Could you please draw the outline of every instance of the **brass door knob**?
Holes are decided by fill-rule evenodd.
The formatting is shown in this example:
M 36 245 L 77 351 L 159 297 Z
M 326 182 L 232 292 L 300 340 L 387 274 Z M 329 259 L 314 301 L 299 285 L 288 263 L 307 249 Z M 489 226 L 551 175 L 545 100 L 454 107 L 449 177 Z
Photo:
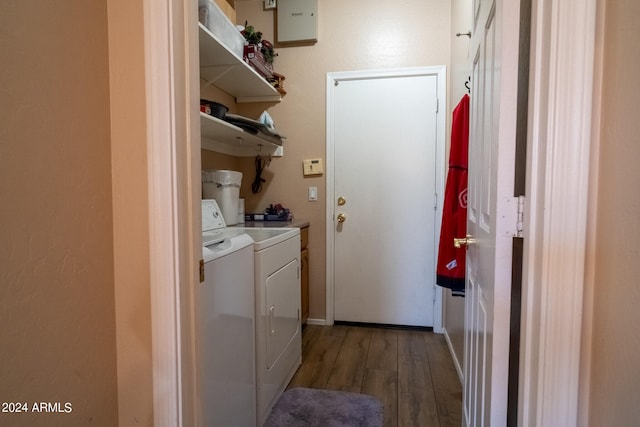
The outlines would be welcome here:
M 468 245 L 475 243 L 476 241 L 477 240 L 473 239 L 471 235 L 466 235 L 466 237 L 462 238 L 454 238 L 454 246 L 455 248 L 459 248 L 463 247 L 468 248 Z
M 342 196 L 340 196 L 337 201 L 337 204 L 340 206 L 342 206 L 346 204 L 346 199 Z
M 340 223 L 342 223 L 346 221 L 346 215 L 342 213 L 339 213 L 337 217 L 337 221 Z

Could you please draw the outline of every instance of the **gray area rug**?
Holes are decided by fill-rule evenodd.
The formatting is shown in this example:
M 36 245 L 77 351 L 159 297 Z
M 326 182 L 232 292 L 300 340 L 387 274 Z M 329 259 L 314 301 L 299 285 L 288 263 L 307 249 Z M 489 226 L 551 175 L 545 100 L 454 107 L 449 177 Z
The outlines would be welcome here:
M 263 427 L 383 427 L 383 406 L 381 402 L 372 396 L 362 394 L 339 391 L 304 388 L 294 388 L 284 392 L 273 408 Z

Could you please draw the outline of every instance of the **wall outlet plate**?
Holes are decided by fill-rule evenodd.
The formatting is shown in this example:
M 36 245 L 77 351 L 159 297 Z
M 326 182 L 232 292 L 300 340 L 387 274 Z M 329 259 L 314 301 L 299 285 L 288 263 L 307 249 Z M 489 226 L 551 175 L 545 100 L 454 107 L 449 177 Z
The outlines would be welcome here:
M 264 0 L 264 8 L 265 10 L 276 9 L 276 0 Z

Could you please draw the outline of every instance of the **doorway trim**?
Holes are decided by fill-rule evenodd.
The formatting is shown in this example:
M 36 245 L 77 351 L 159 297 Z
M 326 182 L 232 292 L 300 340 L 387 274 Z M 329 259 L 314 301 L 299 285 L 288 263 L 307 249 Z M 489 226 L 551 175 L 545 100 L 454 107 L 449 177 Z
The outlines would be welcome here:
M 334 164 L 335 149 L 333 133 L 334 127 L 334 98 L 333 89 L 337 82 L 360 79 L 371 78 L 404 77 L 418 75 L 434 75 L 437 79 L 437 97 L 439 102 L 436 123 L 437 128 L 436 147 L 436 185 L 437 199 L 436 224 L 440 224 L 444 190 L 445 151 L 446 137 L 446 66 L 411 67 L 403 68 L 338 72 L 327 73 L 326 80 L 326 221 L 326 306 L 325 325 L 333 325 L 335 318 L 334 301 L 335 291 L 334 274 L 335 270 L 334 259 L 334 235 L 332 231 L 334 222 L 334 175 L 335 171 Z M 443 333 L 443 308 L 442 289 L 435 285 L 434 318 L 433 331 L 439 333 Z M 436 243 L 439 239 L 439 229 L 436 227 Z
M 585 275 L 589 216 L 589 207 L 592 104 L 595 42 L 596 0 L 569 0 L 562 2 L 534 0 L 532 11 L 530 96 L 527 166 L 527 205 L 525 209 L 525 242 L 523 282 L 521 357 L 518 425 L 537 426 L 553 425 L 578 426 L 580 389 L 588 393 L 588 372 L 582 364 L 581 341 L 591 338 L 582 334 L 585 282 L 593 279 Z
M 198 84 L 197 53 L 197 10 L 192 3 L 179 0 L 145 0 L 143 4 L 146 89 L 148 193 L 149 213 L 149 255 L 152 357 L 151 364 L 153 379 L 153 418 L 155 426 L 191 426 L 200 424 L 197 411 L 194 323 L 194 285 L 198 283 L 197 262 L 201 257 L 200 191 L 198 185 L 200 174 L 200 152 L 199 119 L 197 115 Z
M 577 425 L 578 384 L 580 379 L 573 362 L 579 361 L 582 314 L 582 291 L 584 271 L 575 268 L 584 265 L 587 206 L 585 198 L 588 191 L 584 171 L 589 165 L 589 160 L 582 150 L 588 150 L 591 136 L 588 129 L 591 107 L 596 0 L 553 2 L 546 0 L 534 0 L 533 8 L 529 151 L 528 156 L 528 199 L 526 219 L 530 245 L 534 242 L 533 236 L 544 239 L 542 248 L 526 247 L 523 285 L 524 301 L 520 403 L 519 414 L 522 425 L 542 425 L 551 417 L 559 415 L 551 425 Z M 169 371 L 168 377 L 155 368 L 159 362 L 154 359 L 154 419 L 156 425 L 194 425 L 186 421 L 192 408 L 181 406 L 195 397 L 181 394 L 189 381 L 175 364 L 181 362 L 181 348 L 175 328 L 185 327 L 179 323 L 181 312 L 163 312 L 155 297 L 161 290 L 152 285 L 152 310 L 159 322 L 153 322 L 154 356 L 161 351 L 154 340 L 163 338 L 170 346 L 165 358 Z M 173 65 L 171 55 L 161 50 L 181 45 L 174 39 L 170 39 L 169 46 L 154 43 L 166 39 L 170 19 L 164 15 L 162 22 L 145 21 L 146 49 L 155 50 L 160 56 L 147 63 L 147 68 L 155 65 L 165 69 Z M 577 194 L 571 198 L 578 203 L 564 212 L 556 206 L 548 215 L 544 215 L 545 203 L 556 201 L 555 197 L 569 193 L 572 181 L 563 181 L 569 170 L 563 174 L 557 168 L 564 159 L 581 172 Z M 560 266 L 567 257 L 554 261 L 547 256 L 543 259 L 544 249 L 558 240 L 551 227 L 564 222 L 572 230 L 563 230 L 564 235 L 572 235 L 571 240 L 561 242 L 570 247 L 577 258 L 570 265 Z M 334 243 L 327 238 L 327 267 L 326 324 L 333 324 L 333 285 L 329 278 L 329 249 Z M 570 311 L 561 305 L 562 301 L 551 301 L 558 278 L 568 280 L 569 289 L 563 288 L 563 295 L 574 292 Z M 176 293 L 168 293 L 179 288 L 178 277 L 174 275 L 163 280 L 171 283 L 165 296 L 168 308 L 179 310 L 180 302 Z M 176 167 L 176 158 L 165 158 L 163 165 L 156 165 L 154 176 L 150 170 L 149 183 L 161 189 L 163 166 Z M 552 346 L 555 340 L 576 331 L 569 342 L 570 353 L 560 359 Z M 158 196 L 150 190 L 150 212 L 155 213 L 151 207 L 176 209 L 177 200 L 170 198 L 159 202 L 153 199 Z M 155 86 L 148 75 L 147 89 L 156 88 L 162 95 L 162 100 L 172 99 L 174 89 L 168 85 Z M 149 17 L 148 8 L 167 9 L 175 0 L 145 1 L 145 18 Z M 169 125 L 158 118 L 153 121 L 149 118 L 148 129 L 158 135 Z M 151 266 L 151 278 L 161 277 L 166 267 L 156 258 Z M 162 238 L 169 239 L 175 229 L 156 227 Z M 327 160 L 327 189 L 333 188 L 331 165 Z M 579 56 L 580 72 L 574 74 L 571 59 Z M 175 123 L 178 112 L 171 110 L 164 117 Z M 564 136 L 562 129 L 578 129 L 580 134 Z M 332 213 L 327 206 L 327 225 L 332 226 Z M 174 248 L 163 248 L 172 251 L 172 262 L 179 258 Z M 152 258 L 160 249 L 152 245 L 150 251 Z M 565 88 L 569 93 L 563 92 L 562 81 L 571 78 Z M 568 394 L 557 400 L 558 394 L 568 389 Z M 329 135 L 327 126 L 327 159 L 329 155 Z M 562 326 L 561 332 L 553 332 L 553 326 Z M 327 98 L 327 124 L 329 120 L 329 98 Z M 153 153 L 150 147 L 149 164 L 153 162 Z M 570 368 L 566 373 L 560 370 L 564 365 Z M 573 403 L 568 407 L 562 407 L 567 400 Z M 581 387 L 588 393 L 588 382 Z M 575 148 L 580 156 L 570 155 Z M 148 26 L 155 26 L 157 31 L 150 31 Z M 161 145 L 159 140 L 155 140 L 157 150 Z M 169 329 L 162 330 L 162 325 L 170 325 Z M 191 29 L 180 29 L 187 35 Z M 172 10 L 175 19 L 181 18 Z

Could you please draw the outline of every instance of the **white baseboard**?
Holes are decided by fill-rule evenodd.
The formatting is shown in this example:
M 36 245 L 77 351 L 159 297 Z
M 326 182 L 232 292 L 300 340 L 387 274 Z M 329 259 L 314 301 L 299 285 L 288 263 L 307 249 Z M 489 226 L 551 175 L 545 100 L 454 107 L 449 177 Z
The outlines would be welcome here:
M 319 319 L 307 318 L 306 324 L 309 325 L 315 325 L 326 326 L 327 324 L 326 320 L 324 319 Z
M 449 350 L 461 384 L 464 384 L 464 379 L 463 374 L 462 365 L 458 359 L 454 350 L 449 336 L 446 328 L 443 328 L 443 333 L 448 346 Z

